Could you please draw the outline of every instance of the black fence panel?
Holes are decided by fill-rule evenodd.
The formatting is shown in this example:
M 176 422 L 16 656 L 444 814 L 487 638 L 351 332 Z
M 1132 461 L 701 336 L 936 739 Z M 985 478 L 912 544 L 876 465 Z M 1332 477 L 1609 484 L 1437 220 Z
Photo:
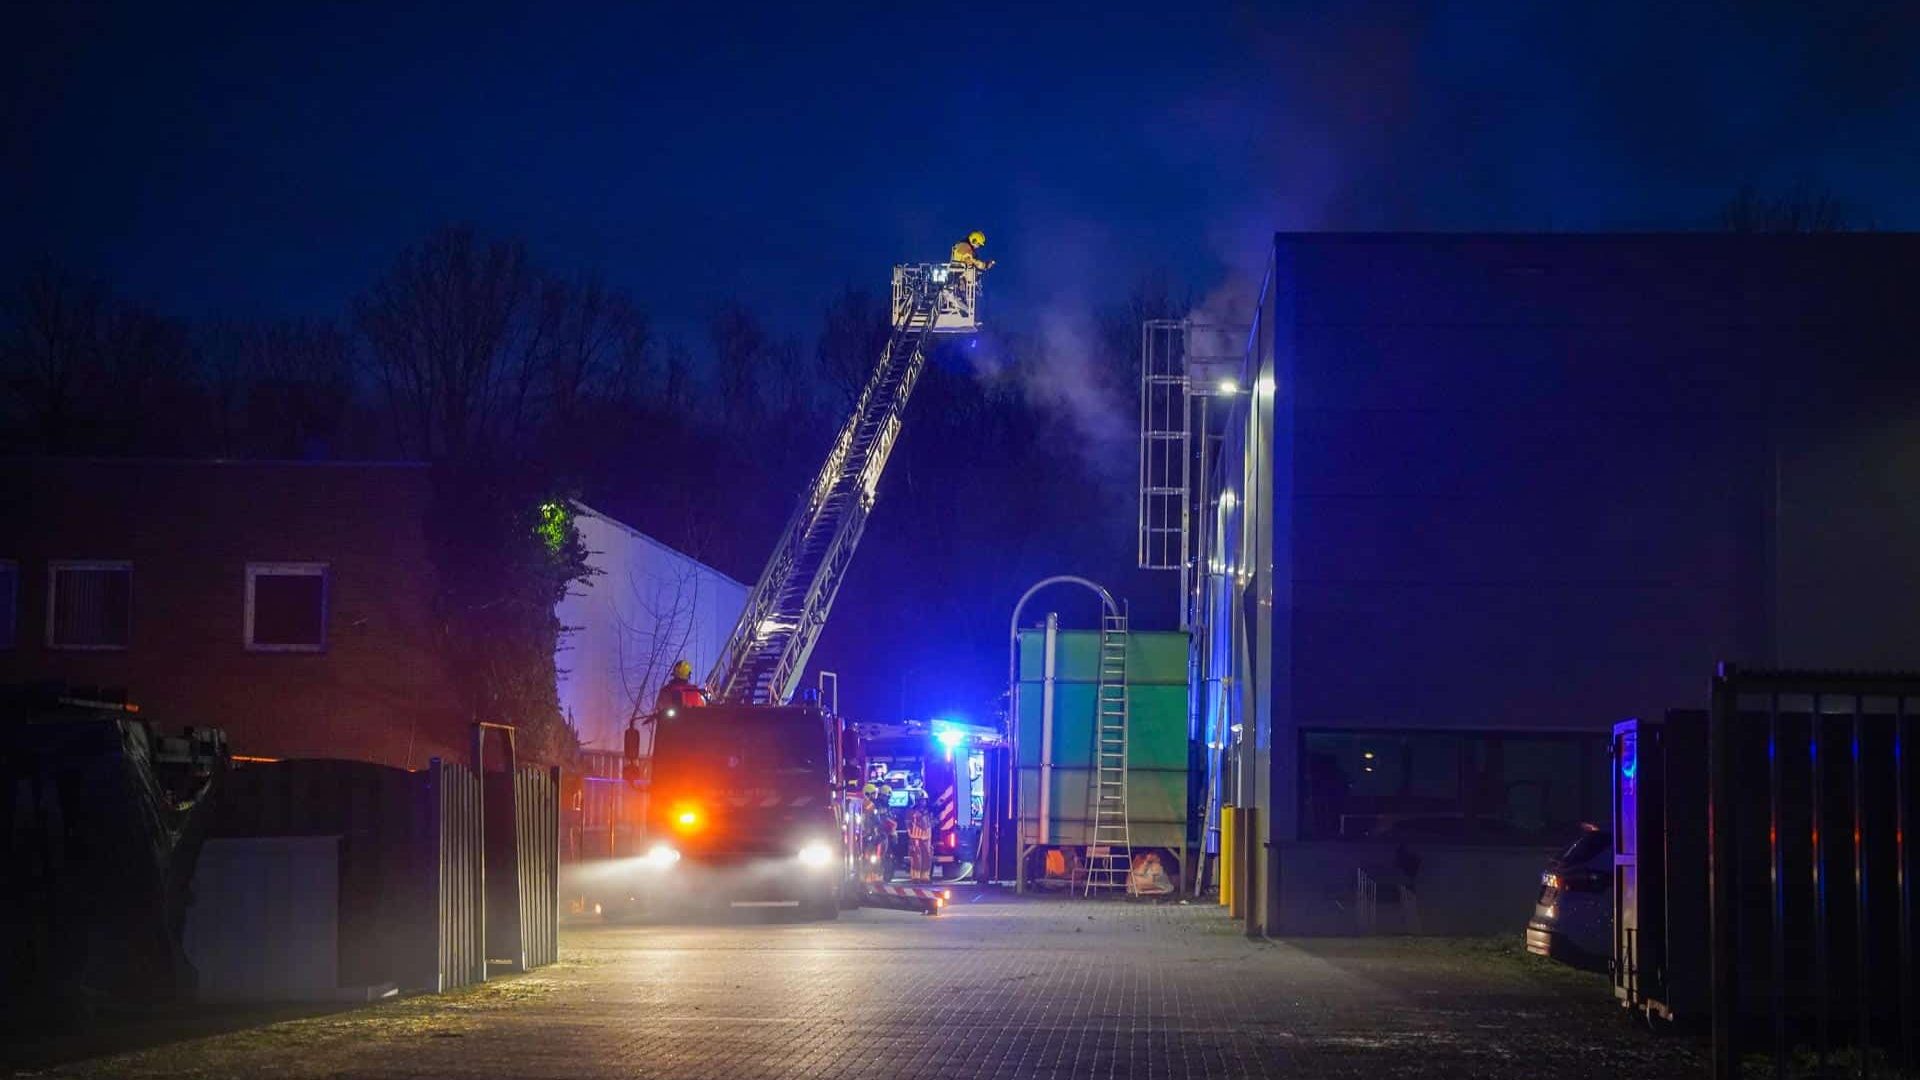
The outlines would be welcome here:
M 415 809 L 417 778 L 403 770 L 362 762 L 324 760 L 245 764 L 234 770 L 220 796 L 213 835 L 223 837 L 339 836 L 338 972 L 342 985 L 419 985 L 422 960 L 415 927 L 429 914 L 413 884 L 422 828 Z
M 472 770 L 435 758 L 427 769 L 425 789 L 435 844 L 434 898 L 436 913 L 434 989 L 438 991 L 485 981 L 487 974 L 487 909 L 484 885 L 484 804 L 481 780 Z
M 491 960 L 521 971 L 557 960 L 560 777 L 558 769 L 528 767 L 484 773 L 486 835 L 487 953 Z
M 1915 759 L 1920 730 L 1920 676 L 1746 671 L 1723 665 L 1714 682 L 1706 751 L 1709 950 L 1705 984 L 1710 987 L 1714 1075 L 1732 1078 L 1746 1053 L 1770 1053 L 1778 1070 L 1806 1051 L 1820 1069 L 1840 1054 L 1863 1076 L 1877 1060 L 1916 1067 L 1915 1029 L 1920 1027 L 1916 982 L 1915 850 L 1910 834 L 1920 785 Z M 1678 790 L 1677 770 L 1693 770 L 1668 748 L 1666 794 Z M 1669 807 L 1665 822 L 1668 835 L 1700 828 Z M 1665 940 L 1675 941 L 1679 930 L 1669 924 Z M 1644 732 L 1636 752 L 1645 760 Z
M 520 899 L 519 935 L 523 969 L 554 963 L 558 958 L 561 772 L 557 767 L 549 769 L 523 768 L 516 773 L 519 850 L 517 879 Z
M 479 894 L 481 849 L 479 782 L 470 769 L 436 759 L 418 773 L 361 761 L 307 760 L 250 764 L 233 770 L 221 792 L 211 834 L 218 837 L 339 836 L 339 976 L 343 986 L 394 985 L 438 991 L 484 979 L 484 904 Z

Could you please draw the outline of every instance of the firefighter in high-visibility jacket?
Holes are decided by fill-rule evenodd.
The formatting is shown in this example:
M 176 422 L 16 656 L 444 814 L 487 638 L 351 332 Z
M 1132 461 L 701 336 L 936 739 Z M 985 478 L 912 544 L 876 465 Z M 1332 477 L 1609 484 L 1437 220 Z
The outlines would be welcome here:
M 993 260 L 982 260 L 977 252 L 986 244 L 986 238 L 983 232 L 976 230 L 969 233 L 967 237 L 952 246 L 950 260 L 951 266 L 970 271 L 988 270 L 995 264 Z
M 863 788 L 862 797 L 863 826 L 862 833 L 863 874 L 867 881 L 885 881 L 887 874 L 887 865 L 890 859 L 887 849 L 888 839 L 883 820 L 884 811 L 879 786 L 870 780 Z
M 687 660 L 681 659 L 672 667 L 671 677 L 659 690 L 656 696 L 656 712 L 670 714 L 680 709 L 702 707 L 708 704 L 705 692 L 701 687 L 691 681 L 692 668 Z
M 913 882 L 930 882 L 933 862 L 932 835 L 933 831 L 933 817 L 927 806 L 927 798 L 923 792 L 916 796 L 907 821 L 909 848 L 910 877 Z

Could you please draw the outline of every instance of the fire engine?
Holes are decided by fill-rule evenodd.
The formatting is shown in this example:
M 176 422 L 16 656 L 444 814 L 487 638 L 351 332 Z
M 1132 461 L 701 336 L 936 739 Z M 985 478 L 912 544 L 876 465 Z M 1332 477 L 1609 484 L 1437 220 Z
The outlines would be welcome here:
M 882 473 L 899 434 L 906 405 L 936 335 L 973 333 L 978 329 L 980 274 L 971 268 L 947 264 L 897 265 L 893 280 L 892 327 L 887 345 L 815 477 L 804 490 L 705 686 L 713 705 L 665 710 L 649 720 L 655 726 L 644 816 L 645 848 L 626 893 L 635 902 L 651 906 L 723 900 L 728 904 L 797 906 L 827 918 L 858 902 L 872 875 L 862 795 L 866 764 L 858 733 L 814 692 L 792 701 L 871 512 Z M 638 737 L 629 731 L 630 773 L 638 778 Z M 957 856 L 958 833 L 949 832 L 947 863 Z

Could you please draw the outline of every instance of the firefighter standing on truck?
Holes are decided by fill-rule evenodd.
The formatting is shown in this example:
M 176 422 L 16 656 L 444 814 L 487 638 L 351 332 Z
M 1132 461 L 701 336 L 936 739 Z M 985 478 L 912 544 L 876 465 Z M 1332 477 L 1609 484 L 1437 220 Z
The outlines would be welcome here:
M 932 842 L 933 818 L 927 807 L 927 798 L 923 792 L 916 796 L 907 820 L 910 861 L 910 876 L 912 881 L 917 883 L 930 882 L 933 859 Z
M 669 714 L 681 708 L 705 707 L 708 703 L 704 690 L 691 681 L 692 668 L 688 660 L 682 659 L 675 663 L 669 680 L 661 687 L 656 696 L 656 711 Z

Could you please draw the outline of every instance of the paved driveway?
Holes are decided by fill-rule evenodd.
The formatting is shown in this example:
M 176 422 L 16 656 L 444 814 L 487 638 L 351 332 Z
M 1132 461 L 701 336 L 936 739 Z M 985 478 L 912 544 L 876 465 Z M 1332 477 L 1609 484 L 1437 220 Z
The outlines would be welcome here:
M 318 1077 L 1098 1077 L 1698 1076 L 1702 1067 L 1691 1045 L 1638 1030 L 1612 1005 L 1603 978 L 1565 971 L 1525 956 L 1514 943 L 1385 940 L 1258 943 L 1243 939 L 1215 907 L 1021 901 L 990 894 L 937 918 L 866 910 L 826 924 L 735 922 L 687 926 L 591 926 L 566 933 L 561 964 L 463 992 L 272 1024 L 48 1070 L 39 1075 Z

